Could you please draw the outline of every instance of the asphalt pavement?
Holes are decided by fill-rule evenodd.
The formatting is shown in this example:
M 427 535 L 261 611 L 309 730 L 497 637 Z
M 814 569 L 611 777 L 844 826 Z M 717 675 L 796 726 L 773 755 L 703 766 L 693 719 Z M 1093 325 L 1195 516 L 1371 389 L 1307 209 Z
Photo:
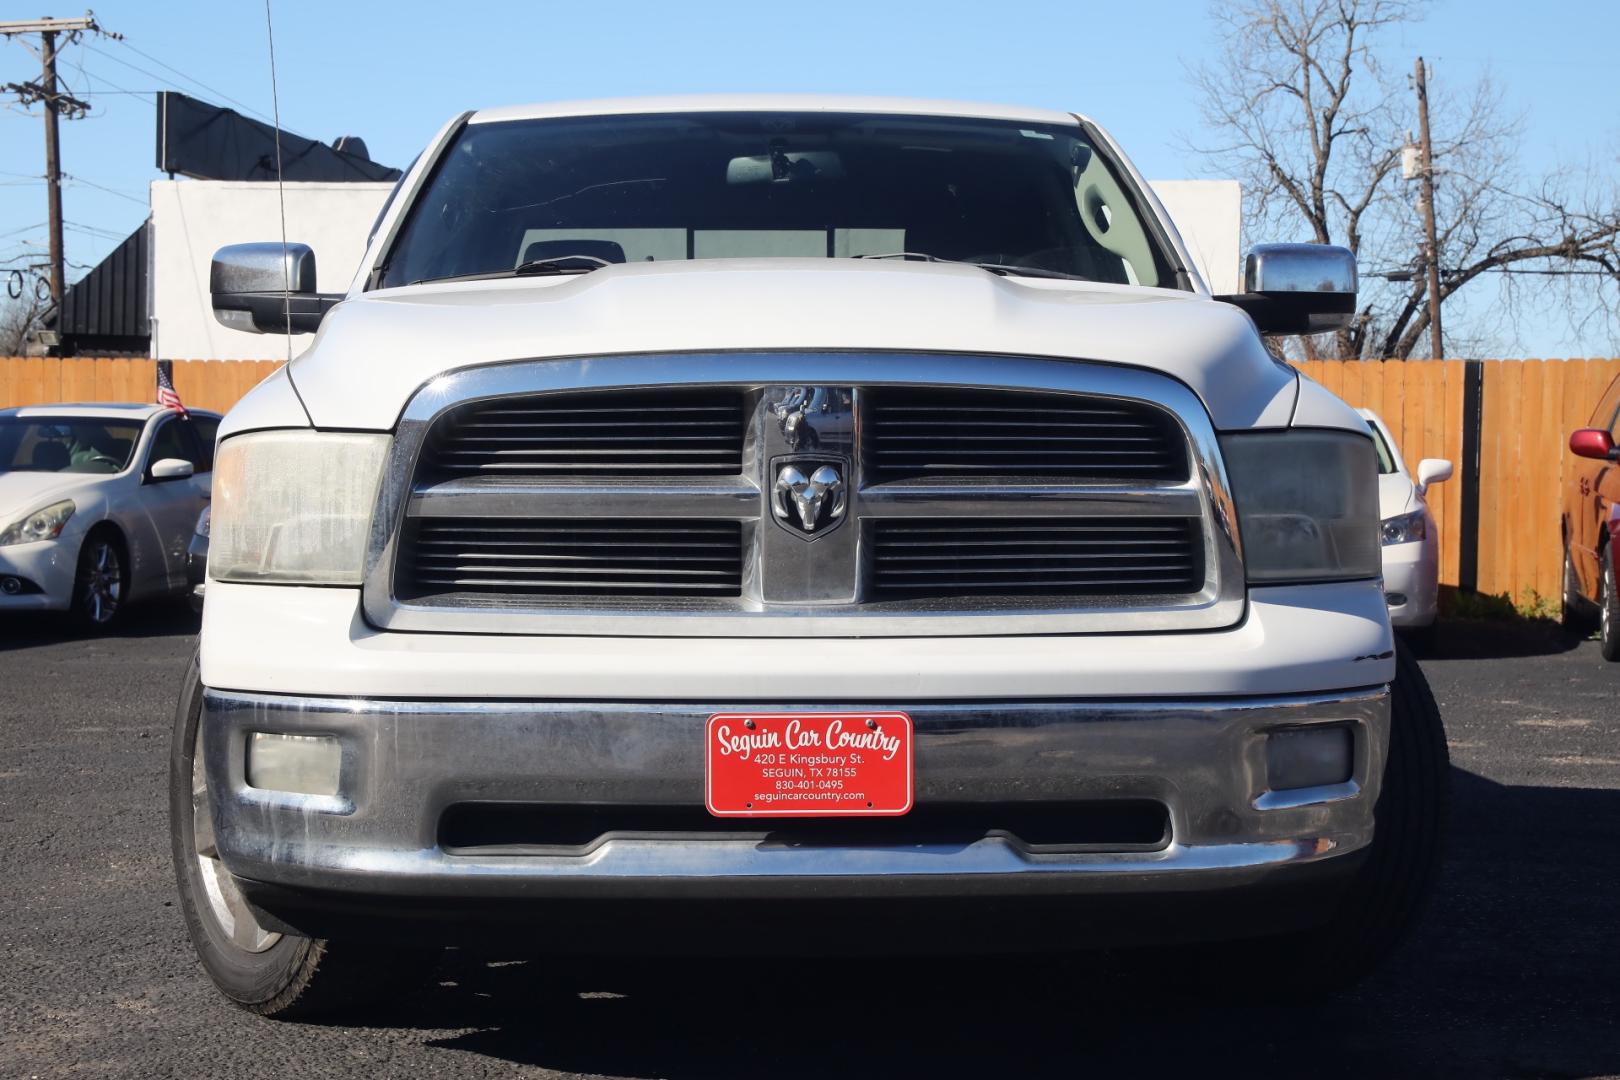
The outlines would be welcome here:
M 173 898 L 166 816 L 166 752 L 177 681 L 195 641 L 196 619 L 181 607 L 148 610 L 112 638 L 78 639 L 33 621 L 0 623 L 0 1076 L 433 1077 L 1105 1076 L 1136 1075 L 1582 1077 L 1620 1074 L 1620 675 L 1595 649 L 1538 626 L 1448 623 L 1436 655 L 1423 660 L 1448 725 L 1455 781 L 1451 839 L 1440 892 L 1418 931 L 1391 963 L 1354 991 L 1320 1003 L 1243 1004 L 1243 994 L 1177 989 L 1161 961 L 1009 965 L 947 960 L 926 966 L 829 959 L 816 970 L 761 961 L 681 960 L 634 972 L 449 955 L 435 981 L 341 1027 L 270 1022 L 236 1011 L 214 993 L 194 960 Z M 1264 986 L 1265 971 L 1233 970 L 1233 985 Z

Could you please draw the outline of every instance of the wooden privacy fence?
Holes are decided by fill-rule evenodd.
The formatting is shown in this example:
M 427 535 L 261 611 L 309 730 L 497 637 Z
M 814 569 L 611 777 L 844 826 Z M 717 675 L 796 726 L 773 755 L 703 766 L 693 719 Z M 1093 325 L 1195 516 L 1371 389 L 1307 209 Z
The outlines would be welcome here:
M 59 402 L 154 402 L 157 360 L 138 358 L 44 358 L 0 358 L 0 408 Z M 282 365 L 280 361 L 213 361 L 179 360 L 171 362 L 175 388 L 187 405 L 224 412 L 256 384 Z
M 1411 469 L 1424 457 L 1444 457 L 1456 463 L 1456 476 L 1430 494 L 1441 537 L 1441 583 L 1509 597 L 1522 605 L 1538 595 L 1556 602 L 1560 589 L 1562 492 L 1569 465 L 1567 434 L 1585 423 L 1609 382 L 1620 373 L 1620 359 L 1586 360 L 1305 361 L 1297 367 L 1354 406 L 1373 409 L 1385 419 Z M 0 358 L 0 407 L 70 401 L 153 401 L 157 361 L 143 359 L 83 358 Z M 178 361 L 172 362 L 175 386 L 187 405 L 224 411 L 278 366 L 278 361 Z
M 1296 366 L 1353 405 L 1375 410 L 1390 428 L 1410 469 L 1423 457 L 1446 457 L 1456 464 L 1455 478 L 1435 488 L 1429 499 L 1439 525 L 1441 541 L 1441 582 L 1527 604 L 1538 597 L 1555 605 L 1561 592 L 1563 491 L 1572 460 L 1567 448 L 1569 432 L 1586 424 L 1608 384 L 1620 373 L 1620 359 L 1573 360 L 1307 361 Z

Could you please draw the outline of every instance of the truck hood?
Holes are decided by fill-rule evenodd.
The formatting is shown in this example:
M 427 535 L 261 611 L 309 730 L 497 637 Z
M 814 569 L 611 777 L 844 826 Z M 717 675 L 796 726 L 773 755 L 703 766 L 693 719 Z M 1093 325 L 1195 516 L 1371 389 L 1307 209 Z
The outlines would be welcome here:
M 292 380 L 316 426 L 389 430 L 416 389 L 439 374 L 464 367 L 515 360 L 658 352 L 856 349 L 1025 355 L 1096 361 L 1154 369 L 1181 380 L 1203 399 L 1218 429 L 1287 425 L 1293 412 L 1297 377 L 1267 354 L 1247 317 L 1229 305 L 1178 291 L 1043 279 L 1002 277 L 963 265 L 820 259 L 737 259 L 619 265 L 572 277 L 448 282 L 359 294 L 332 309 L 313 345 L 291 367 Z

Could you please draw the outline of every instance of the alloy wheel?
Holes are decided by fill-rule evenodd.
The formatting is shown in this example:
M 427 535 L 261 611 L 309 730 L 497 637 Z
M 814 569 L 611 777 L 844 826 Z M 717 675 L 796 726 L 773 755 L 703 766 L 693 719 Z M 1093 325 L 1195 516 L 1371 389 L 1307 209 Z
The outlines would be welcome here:
M 122 566 L 116 547 L 109 541 L 103 539 L 96 542 L 90 553 L 83 592 L 83 602 L 87 618 L 96 625 L 103 625 L 111 621 L 117 613 L 122 593 Z

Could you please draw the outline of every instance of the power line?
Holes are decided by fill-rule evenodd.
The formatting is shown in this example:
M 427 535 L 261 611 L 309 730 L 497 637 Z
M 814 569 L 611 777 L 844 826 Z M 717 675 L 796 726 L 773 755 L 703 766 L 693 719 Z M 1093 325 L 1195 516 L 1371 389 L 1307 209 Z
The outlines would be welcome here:
M 63 178 L 69 182 L 89 187 L 138 204 L 144 207 L 148 206 L 147 200 L 139 198 L 121 191 L 78 177 L 63 173 Z
M 118 232 L 99 227 L 85 225 L 74 222 L 64 222 L 65 227 L 70 230 L 101 239 L 116 240 L 121 240 L 125 237 Z
M 93 45 L 85 44 L 86 48 L 121 65 L 171 87 L 179 89 L 171 79 L 125 60 L 108 51 L 97 48 Z M 179 73 L 184 78 L 198 87 L 264 120 L 271 120 L 265 114 L 188 76 Z
M 119 39 L 119 44 L 152 62 L 178 75 L 197 86 L 224 100 L 264 118 L 264 115 L 251 107 L 196 79 L 175 68 L 161 60 L 131 45 L 127 40 Z

